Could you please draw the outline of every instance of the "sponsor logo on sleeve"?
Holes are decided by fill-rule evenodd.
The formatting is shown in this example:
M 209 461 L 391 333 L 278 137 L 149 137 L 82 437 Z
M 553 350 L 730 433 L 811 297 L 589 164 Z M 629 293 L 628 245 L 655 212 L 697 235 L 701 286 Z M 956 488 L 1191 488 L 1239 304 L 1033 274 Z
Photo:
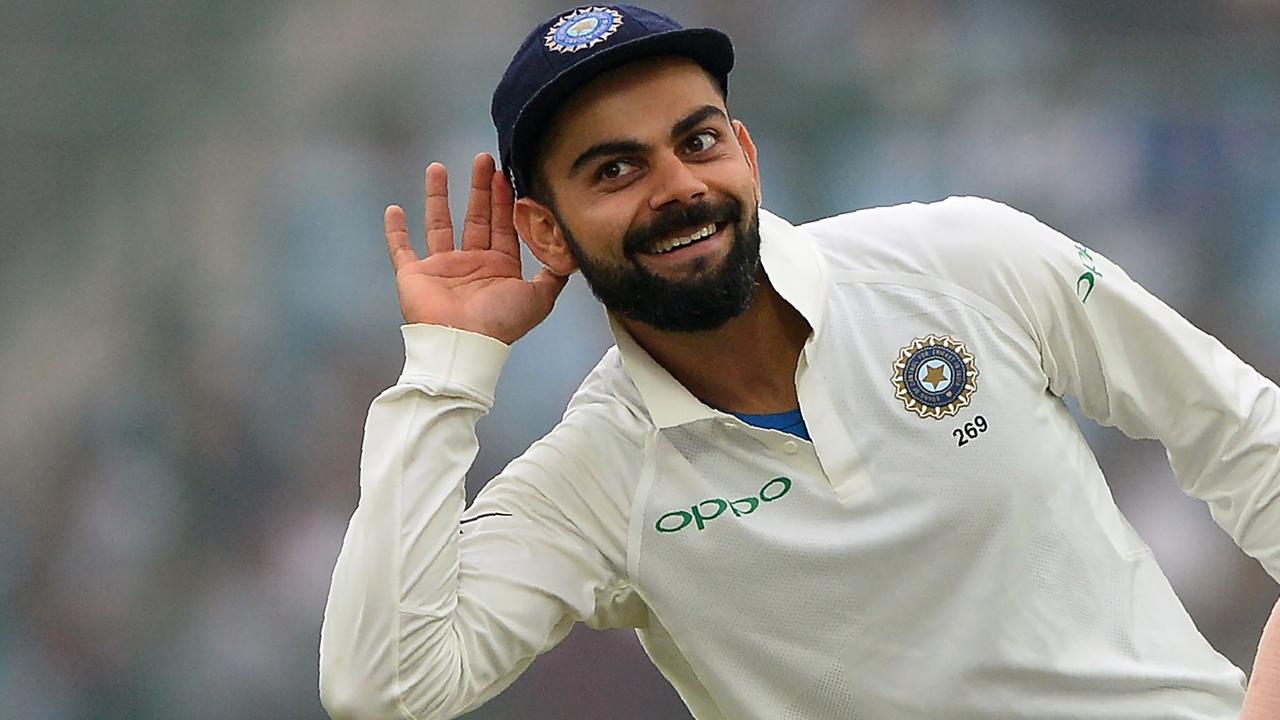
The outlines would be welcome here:
M 1096 261 L 1088 248 L 1076 242 L 1075 246 L 1079 258 L 1086 271 L 1076 279 L 1076 294 L 1084 304 L 1093 290 L 1097 281 L 1103 276 L 1096 266 Z

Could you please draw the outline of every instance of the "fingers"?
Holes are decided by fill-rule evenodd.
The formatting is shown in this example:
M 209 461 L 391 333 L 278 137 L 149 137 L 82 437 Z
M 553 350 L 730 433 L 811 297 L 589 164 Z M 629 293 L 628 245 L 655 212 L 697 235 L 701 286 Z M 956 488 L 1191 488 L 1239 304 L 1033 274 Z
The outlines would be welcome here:
M 489 249 L 491 242 L 491 184 L 495 171 L 494 159 L 487 152 L 476 155 L 472 165 L 471 184 L 462 238 L 462 246 L 463 250 L 480 249 Z
M 453 230 L 448 203 L 447 172 L 444 165 L 434 161 L 426 168 L 425 193 L 425 229 L 428 255 L 453 250 Z
M 387 207 L 384 213 L 384 232 L 388 251 L 393 268 L 398 272 L 401 267 L 417 260 L 417 255 L 410 242 L 403 209 L 397 205 L 392 205 Z
M 514 194 L 511 184 L 503 172 L 494 172 L 490 186 L 491 200 L 491 249 L 519 258 L 520 251 L 518 237 L 514 224 Z

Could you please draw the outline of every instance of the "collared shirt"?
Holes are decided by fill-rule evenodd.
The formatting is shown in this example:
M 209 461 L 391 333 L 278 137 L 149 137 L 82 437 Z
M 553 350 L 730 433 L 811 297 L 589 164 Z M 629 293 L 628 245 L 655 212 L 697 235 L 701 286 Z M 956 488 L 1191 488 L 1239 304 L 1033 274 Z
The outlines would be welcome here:
M 513 462 L 465 509 L 463 477 L 476 453 L 475 422 L 490 406 L 507 347 L 490 338 L 433 326 L 405 326 L 405 373 L 370 408 L 361 464 L 361 496 L 334 573 L 321 643 L 321 698 L 334 717 L 436 718 L 460 715 L 494 696 L 579 621 L 595 627 L 631 627 L 697 719 L 925 718 L 1223 719 L 1239 715 L 1245 677 L 1199 635 L 1146 546 L 1116 508 L 1099 467 L 1061 398 L 1074 395 L 1085 415 L 1134 436 L 1162 440 L 1183 491 L 1206 501 L 1219 524 L 1276 578 L 1280 573 L 1280 390 L 1134 283 L 1117 266 L 1023 214 L 991 201 L 955 197 L 944 202 L 865 210 L 797 227 L 761 211 L 762 262 L 772 284 L 814 329 L 798 360 L 797 394 L 813 442 L 744 423 L 697 400 L 615 323 L 616 343 L 580 387 L 559 425 Z

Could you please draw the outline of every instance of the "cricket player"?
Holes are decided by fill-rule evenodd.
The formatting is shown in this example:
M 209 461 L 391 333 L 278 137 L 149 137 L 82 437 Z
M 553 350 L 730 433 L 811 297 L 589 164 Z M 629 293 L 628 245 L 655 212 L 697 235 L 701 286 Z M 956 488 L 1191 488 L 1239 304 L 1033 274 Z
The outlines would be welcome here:
M 976 197 L 864 210 L 797 226 L 763 209 L 757 146 L 725 102 L 734 49 L 720 30 L 684 28 L 662 14 L 620 4 L 568 10 L 538 26 L 519 47 L 492 98 L 502 171 L 483 153 L 472 165 L 468 207 L 456 248 L 443 165 L 426 169 L 426 256 L 413 248 L 402 208 L 388 207 L 384 225 L 404 318 L 405 365 L 397 383 L 372 402 L 364 438 L 359 500 L 334 571 L 320 646 L 321 698 L 333 718 L 452 718 L 486 703 L 580 622 L 596 628 L 634 628 L 645 650 L 698 720 L 945 719 L 1228 720 L 1240 715 L 1246 678 L 1199 634 L 1145 544 L 1116 509 L 1100 468 L 1061 398 L 1072 395 L 1089 418 L 1164 444 L 1183 491 L 1202 500 L 1239 546 L 1280 577 L 1280 390 L 1143 289 L 1107 259 L 1010 207 Z M 547 316 L 567 278 L 580 271 L 607 311 L 616 341 L 575 393 L 560 423 L 509 465 L 466 508 L 463 480 L 478 450 L 474 424 L 489 409 L 510 346 Z M 530 281 L 521 275 L 520 240 L 544 266 Z

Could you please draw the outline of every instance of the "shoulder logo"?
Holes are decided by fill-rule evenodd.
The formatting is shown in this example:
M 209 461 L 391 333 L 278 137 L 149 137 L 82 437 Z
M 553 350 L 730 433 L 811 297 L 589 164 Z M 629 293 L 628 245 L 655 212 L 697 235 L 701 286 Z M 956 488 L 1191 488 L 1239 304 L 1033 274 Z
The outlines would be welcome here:
M 623 23 L 623 15 L 613 8 L 598 6 L 590 6 L 577 9 L 559 18 L 548 31 L 544 39 L 547 48 L 560 53 L 571 53 L 599 44 L 614 34 Z
M 898 358 L 894 363 L 892 380 L 896 390 L 895 397 L 903 402 L 905 408 L 923 418 L 941 419 L 956 414 L 960 409 L 969 405 L 971 397 L 976 390 L 976 383 L 979 373 L 974 357 L 960 341 L 946 335 L 931 334 L 922 338 L 917 338 L 900 350 Z
M 1076 291 L 1082 303 L 1086 302 L 1096 283 L 1102 277 L 1102 273 L 1097 269 L 1095 259 L 1088 249 L 1079 243 L 1074 243 L 1081 263 L 1085 270 L 1076 280 Z

